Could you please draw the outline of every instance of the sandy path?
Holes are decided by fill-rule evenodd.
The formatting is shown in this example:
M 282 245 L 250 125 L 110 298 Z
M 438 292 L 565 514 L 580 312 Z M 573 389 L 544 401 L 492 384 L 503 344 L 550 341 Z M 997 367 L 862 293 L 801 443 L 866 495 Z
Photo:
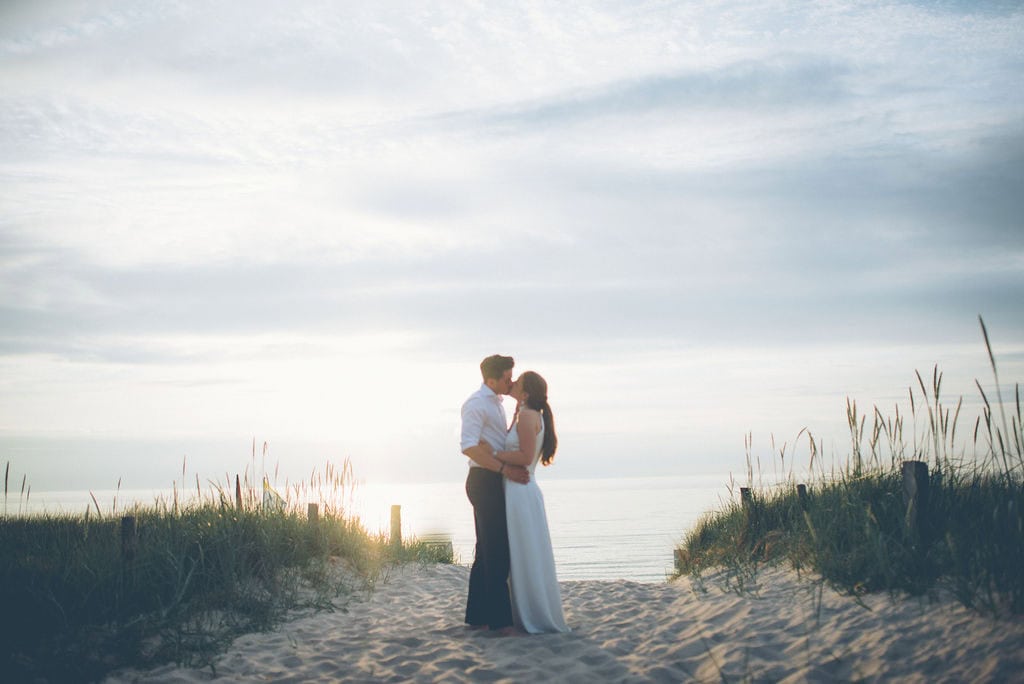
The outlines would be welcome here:
M 894 603 L 886 596 L 867 596 L 866 608 L 827 589 L 819 594 L 815 585 L 786 570 L 762 570 L 752 591 L 739 595 L 721 590 L 719 576 L 705 580 L 706 593 L 696 590 L 689 580 L 661 584 L 585 581 L 562 583 L 566 617 L 573 630 L 570 634 L 497 638 L 461 625 L 469 569 L 459 566 L 411 566 L 398 570 L 367 599 L 350 603 L 348 612 L 322 613 L 289 622 L 272 632 L 242 636 L 215 663 L 218 680 L 246 682 L 376 681 L 527 682 L 709 682 L 742 680 L 799 682 L 872 681 L 1024 681 L 1024 620 L 997 621 L 976 615 L 948 599 L 934 603 L 913 598 Z M 194 682 L 214 679 L 212 671 L 166 667 L 147 672 L 120 672 L 107 681 Z

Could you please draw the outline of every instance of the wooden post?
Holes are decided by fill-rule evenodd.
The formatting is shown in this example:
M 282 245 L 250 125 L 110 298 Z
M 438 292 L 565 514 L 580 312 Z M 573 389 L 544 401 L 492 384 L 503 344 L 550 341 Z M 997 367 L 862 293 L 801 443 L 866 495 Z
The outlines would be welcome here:
M 236 473 L 236 485 L 235 490 L 236 506 L 238 510 L 241 510 L 243 506 L 242 503 L 242 497 L 240 483 L 239 475 Z
M 920 461 L 903 461 L 902 469 L 903 500 L 906 512 L 905 517 L 906 531 L 912 536 L 924 538 L 927 536 L 928 522 L 928 515 L 929 481 L 927 463 Z
M 743 544 L 747 544 L 751 541 L 751 537 L 754 533 L 753 529 L 755 525 L 755 516 L 751 489 L 747 487 L 741 487 L 740 492 L 742 509 L 744 517 Z
M 124 516 L 121 520 L 121 549 L 122 561 L 129 562 L 135 557 L 136 541 L 136 519 L 132 516 Z
M 802 510 L 806 511 L 808 508 L 808 500 L 807 489 L 805 484 L 797 484 L 797 493 L 800 506 Z
M 401 505 L 391 505 L 391 534 L 390 539 L 392 546 L 401 546 L 402 541 L 401 536 Z
M 307 508 L 308 516 L 308 521 L 311 523 L 318 523 L 318 504 L 314 503 L 309 503 Z

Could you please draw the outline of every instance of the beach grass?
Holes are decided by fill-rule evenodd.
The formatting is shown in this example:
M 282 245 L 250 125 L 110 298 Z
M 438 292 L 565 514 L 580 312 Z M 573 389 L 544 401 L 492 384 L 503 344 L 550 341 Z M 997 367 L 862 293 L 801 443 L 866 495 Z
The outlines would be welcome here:
M 414 540 L 396 546 L 384 535 L 367 532 L 345 507 L 354 484 L 349 465 L 339 468 L 328 466 L 305 482 L 287 488 L 288 496 L 263 498 L 262 488 L 238 480 L 236 489 L 215 482 L 186 502 L 176 485 L 172 499 L 105 513 L 94 499 L 92 507 L 77 515 L 3 515 L 0 524 L 0 667 L 9 681 L 93 681 L 115 668 L 129 666 L 143 668 L 166 662 L 205 666 L 239 634 L 270 629 L 297 611 L 343 610 L 348 598 L 372 589 L 393 563 L 413 561 L 452 562 L 450 550 Z M 318 503 L 315 521 L 308 513 L 307 503 Z
M 910 425 L 898 408 L 892 417 L 875 408 L 870 419 L 859 414 L 855 403 L 848 401 L 847 414 L 851 437 L 851 452 L 840 467 L 823 468 L 822 446 L 807 430 L 801 434 L 810 448 L 807 474 L 798 478 L 792 472 L 793 457 L 784 447 L 774 452 L 780 466 L 788 463 L 791 470 L 767 485 L 754 486 L 755 466 L 748 444 L 748 487 L 740 498 L 704 516 L 686 535 L 676 553 L 678 574 L 700 579 L 701 573 L 712 568 L 724 568 L 727 588 L 742 591 L 764 563 L 787 563 L 799 571 L 811 571 L 835 588 L 855 596 L 866 592 L 885 591 L 921 595 L 943 588 L 952 592 L 964 605 L 995 615 L 1024 613 L 1024 447 L 1020 387 L 1015 385 L 1012 401 L 1003 400 L 996 365 L 983 320 L 981 325 L 995 383 L 993 398 L 976 382 L 983 410 L 966 433 L 959 429 L 963 399 L 948 407 L 941 398 L 942 374 L 935 368 L 929 382 L 918 373 L 909 393 Z M 905 491 L 904 462 L 926 463 L 925 493 L 914 500 Z

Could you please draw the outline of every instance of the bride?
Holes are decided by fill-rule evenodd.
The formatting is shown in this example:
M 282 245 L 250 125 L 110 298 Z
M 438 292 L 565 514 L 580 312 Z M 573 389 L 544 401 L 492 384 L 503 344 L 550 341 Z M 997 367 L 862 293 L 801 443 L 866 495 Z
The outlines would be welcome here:
M 506 443 L 506 450 L 497 453 L 497 458 L 507 463 L 526 466 L 530 472 L 530 481 L 524 485 L 506 479 L 504 483 L 510 559 L 510 582 L 513 617 L 515 626 L 531 634 L 569 631 L 563 614 L 543 496 L 534 476 L 537 461 L 549 466 L 557 446 L 553 417 L 547 396 L 547 382 L 534 371 L 525 371 L 515 382 L 510 393 L 519 403 Z

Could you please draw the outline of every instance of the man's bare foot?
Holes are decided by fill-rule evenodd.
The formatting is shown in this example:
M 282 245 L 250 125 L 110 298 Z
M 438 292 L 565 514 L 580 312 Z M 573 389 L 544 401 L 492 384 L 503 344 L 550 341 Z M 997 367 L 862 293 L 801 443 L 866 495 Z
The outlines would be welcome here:
M 498 636 L 504 637 L 513 636 L 522 636 L 526 635 L 526 632 L 517 628 L 513 626 L 508 626 L 510 627 L 505 627 L 498 630 L 494 630 L 494 633 Z

